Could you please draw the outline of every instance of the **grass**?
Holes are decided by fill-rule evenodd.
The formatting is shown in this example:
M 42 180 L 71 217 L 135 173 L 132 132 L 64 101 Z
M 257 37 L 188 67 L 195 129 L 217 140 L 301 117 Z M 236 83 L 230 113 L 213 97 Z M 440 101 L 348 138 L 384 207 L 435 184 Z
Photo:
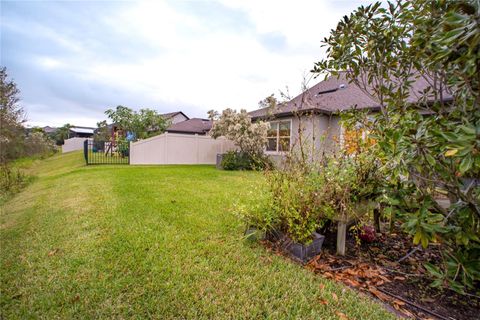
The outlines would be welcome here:
M 243 226 L 231 209 L 236 202 L 245 203 L 256 200 L 256 190 L 263 184 L 261 174 L 250 172 L 231 172 L 219 171 L 210 166 L 85 166 L 82 154 L 75 152 L 33 162 L 27 170 L 39 178 L 2 206 L 0 217 L 1 262 L 0 267 L 0 306 L 2 319 L 46 318 L 150 318 L 173 319 L 341 319 L 340 311 L 351 319 L 387 319 L 395 318 L 380 305 L 339 284 L 322 278 L 280 256 L 270 253 L 261 246 L 242 239 Z

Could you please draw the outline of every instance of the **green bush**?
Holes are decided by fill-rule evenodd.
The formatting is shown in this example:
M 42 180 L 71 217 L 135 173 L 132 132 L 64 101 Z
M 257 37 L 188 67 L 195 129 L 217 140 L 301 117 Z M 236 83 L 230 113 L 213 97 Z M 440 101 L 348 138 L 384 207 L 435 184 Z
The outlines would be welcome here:
M 268 200 L 262 199 L 263 203 L 251 206 L 250 211 L 245 215 L 253 226 L 262 229 L 272 226 L 278 231 L 284 232 L 293 240 L 300 243 L 307 244 L 312 240 L 312 234 L 323 227 L 329 222 L 360 220 L 368 216 L 373 209 L 372 204 L 383 191 L 378 170 L 379 164 L 369 142 L 358 137 L 354 153 L 348 148 L 331 155 L 311 155 L 304 152 L 309 148 L 303 148 L 303 152 L 295 150 L 286 155 L 285 161 L 275 170 L 267 170 L 265 174 L 268 187 Z M 264 223 L 274 221 L 275 223 Z
M 221 167 L 225 170 L 263 170 L 272 167 L 272 163 L 267 156 L 256 156 L 254 157 L 248 154 L 243 152 L 233 151 L 229 151 L 223 155 L 221 163 Z
M 35 156 L 43 158 L 53 155 L 57 150 L 57 148 L 54 141 L 47 136 L 43 133 L 39 132 L 33 132 L 26 137 L 24 141 L 24 156 L 29 157 Z
M 412 0 L 408 1 L 393 1 L 384 7 L 380 2 L 367 6 L 362 6 L 340 21 L 323 43 L 327 50 L 326 58 L 315 64 L 314 71 L 317 75 L 328 73 L 337 76 L 342 69 L 347 81 L 355 85 L 377 102 L 378 112 L 368 113 L 354 109 L 352 123 L 364 127 L 377 142 L 378 152 L 377 158 L 382 162 L 383 183 L 390 206 L 391 217 L 397 216 L 407 233 L 411 235 L 414 244 L 426 247 L 432 242 L 441 243 L 441 261 L 426 269 L 436 278 L 432 285 L 446 287 L 461 292 L 466 289 L 478 289 L 480 277 L 480 186 L 477 179 L 480 172 L 480 58 L 478 51 L 480 40 L 480 4 L 477 0 L 449 1 Z M 442 203 L 447 196 L 451 205 L 446 209 Z M 416 84 L 425 82 L 425 88 L 418 90 Z
M 279 230 L 279 224 L 280 220 L 277 211 L 273 210 L 272 197 L 268 197 L 265 201 L 257 201 L 253 204 L 248 206 L 244 205 L 240 206 L 236 208 L 236 212 L 241 219 L 245 222 L 247 229 L 253 227 L 262 233 L 270 233 Z
M 27 175 L 20 170 L 16 168 L 5 165 L 1 165 L 0 168 L 0 203 L 2 202 L 11 195 L 16 193 L 26 186 L 32 179 L 32 177 Z

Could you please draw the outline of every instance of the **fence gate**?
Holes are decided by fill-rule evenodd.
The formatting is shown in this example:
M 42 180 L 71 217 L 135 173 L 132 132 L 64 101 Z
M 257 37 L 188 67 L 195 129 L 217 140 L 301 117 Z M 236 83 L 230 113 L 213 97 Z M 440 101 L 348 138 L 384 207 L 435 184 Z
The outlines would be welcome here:
M 129 164 L 129 142 L 96 141 L 88 140 L 84 140 L 84 154 L 85 160 L 87 165 L 102 164 Z

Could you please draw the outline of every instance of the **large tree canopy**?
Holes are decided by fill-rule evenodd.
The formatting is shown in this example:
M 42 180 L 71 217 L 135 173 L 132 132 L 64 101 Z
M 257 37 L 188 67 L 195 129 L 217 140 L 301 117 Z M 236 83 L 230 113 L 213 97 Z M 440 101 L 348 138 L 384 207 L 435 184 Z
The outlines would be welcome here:
M 25 135 L 23 125 L 25 121 L 25 114 L 23 109 L 19 104 L 19 95 L 20 91 L 17 87 L 16 83 L 13 80 L 9 79 L 5 66 L 0 69 L 0 163 L 4 163 L 9 160 L 16 158 L 21 154 Z
M 154 110 L 148 109 L 140 109 L 138 112 L 124 106 L 117 106 L 116 109 L 108 109 L 105 113 L 113 123 L 125 131 L 133 133 L 136 139 L 143 139 L 163 133 L 167 127 L 168 124 L 165 118 Z
M 432 242 L 443 242 L 448 249 L 444 252 L 445 262 L 441 265 L 427 267 L 437 278 L 436 285 L 446 284 L 460 291 L 463 285 L 470 287 L 480 279 L 480 185 L 478 179 L 480 171 L 480 3 L 475 0 L 443 0 L 435 1 L 413 0 L 373 4 L 360 7 L 350 15 L 345 17 L 324 41 L 327 51 L 327 58 L 316 63 L 313 71 L 319 74 L 337 74 L 341 71 L 346 73 L 348 79 L 379 103 L 380 111 L 372 116 L 355 110 L 347 119 L 347 123 L 366 126 L 377 142 L 373 149 L 383 164 L 387 202 L 402 218 L 404 229 L 412 235 L 414 243 L 427 246 Z M 445 209 L 438 200 L 442 196 L 450 198 L 451 206 Z M 427 84 L 420 93 L 415 85 L 419 80 Z M 421 96 L 417 101 L 412 95 Z

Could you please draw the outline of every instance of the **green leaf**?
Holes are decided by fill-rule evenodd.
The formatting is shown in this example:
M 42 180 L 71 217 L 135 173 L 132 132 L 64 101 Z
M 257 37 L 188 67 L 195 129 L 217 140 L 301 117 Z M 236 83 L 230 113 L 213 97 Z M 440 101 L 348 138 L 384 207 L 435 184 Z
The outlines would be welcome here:
M 445 157 L 450 157 L 455 155 L 458 151 L 458 149 L 451 149 L 445 152 Z
M 471 155 L 467 155 L 461 162 L 459 167 L 459 171 L 463 174 L 469 170 L 472 167 L 474 160 Z
M 438 267 L 435 266 L 430 263 L 425 263 L 424 266 L 427 271 L 433 276 L 439 278 L 443 277 L 443 275 Z
M 422 234 L 421 231 L 417 231 L 417 232 L 414 237 L 413 239 L 413 243 L 416 245 L 418 245 L 420 242 L 422 238 Z
M 432 166 L 434 166 L 436 162 L 432 155 L 430 154 L 426 154 L 425 157 L 428 163 Z
M 429 243 L 429 239 L 425 236 L 421 238 L 421 243 L 423 248 L 427 248 Z

